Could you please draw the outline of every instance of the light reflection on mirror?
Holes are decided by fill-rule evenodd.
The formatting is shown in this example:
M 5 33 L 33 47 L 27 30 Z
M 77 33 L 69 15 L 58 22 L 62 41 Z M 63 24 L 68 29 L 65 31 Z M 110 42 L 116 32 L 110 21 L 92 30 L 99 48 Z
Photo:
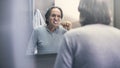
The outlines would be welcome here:
M 63 10 L 64 16 L 63 20 L 67 20 L 72 22 L 73 24 L 73 28 L 78 27 L 80 26 L 79 21 L 79 14 L 78 9 L 79 1 L 81 0 L 55 0 L 55 6 L 60 6 Z

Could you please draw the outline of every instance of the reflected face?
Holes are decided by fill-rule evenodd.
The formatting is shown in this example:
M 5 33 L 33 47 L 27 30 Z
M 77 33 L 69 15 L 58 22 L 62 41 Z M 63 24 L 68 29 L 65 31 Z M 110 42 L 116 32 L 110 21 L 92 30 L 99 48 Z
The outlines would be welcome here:
M 51 11 L 51 13 L 49 19 L 49 25 L 54 27 L 58 27 L 60 25 L 61 17 L 61 13 L 59 9 L 57 8 L 53 8 Z

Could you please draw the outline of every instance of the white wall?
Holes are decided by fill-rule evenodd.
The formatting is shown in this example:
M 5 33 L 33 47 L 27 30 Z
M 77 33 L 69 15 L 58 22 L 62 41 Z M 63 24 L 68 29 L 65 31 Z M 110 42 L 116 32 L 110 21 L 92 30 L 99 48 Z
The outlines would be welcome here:
M 79 1 L 81 0 L 55 0 L 55 5 L 61 7 L 63 11 L 64 15 L 64 19 L 62 20 L 68 20 L 72 22 L 73 24 L 74 22 L 73 27 L 78 27 L 79 25 L 79 14 L 78 9 Z
M 64 13 L 64 19 L 62 20 L 68 20 L 72 22 L 73 24 L 73 29 L 75 27 L 79 27 L 79 14 L 78 9 L 79 1 L 81 0 L 55 0 L 55 5 L 58 6 L 59 6 L 63 9 Z M 110 9 L 111 14 L 112 18 L 112 21 L 111 25 L 113 25 L 113 14 L 114 16 L 113 11 L 114 13 L 113 8 L 113 0 L 104 0 L 107 2 L 108 6 Z

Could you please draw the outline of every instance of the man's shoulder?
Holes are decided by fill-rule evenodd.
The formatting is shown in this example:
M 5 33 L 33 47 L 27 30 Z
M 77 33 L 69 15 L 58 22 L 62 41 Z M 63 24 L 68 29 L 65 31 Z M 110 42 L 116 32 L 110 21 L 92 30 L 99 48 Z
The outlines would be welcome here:
M 60 25 L 59 27 L 59 31 L 62 31 L 64 33 L 68 31 L 64 28 L 62 28 L 64 27 Z
M 45 29 L 45 26 L 40 26 L 36 28 L 33 30 L 38 30 Z

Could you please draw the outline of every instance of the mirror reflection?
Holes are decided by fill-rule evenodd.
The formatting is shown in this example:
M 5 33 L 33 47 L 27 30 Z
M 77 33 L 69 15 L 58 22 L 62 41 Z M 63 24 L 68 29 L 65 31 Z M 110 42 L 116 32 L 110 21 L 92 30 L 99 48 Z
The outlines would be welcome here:
M 76 28 L 80 26 L 79 19 L 79 14 L 78 10 L 79 0 L 74 0 L 76 1 L 71 0 L 67 0 L 63 1 L 59 0 L 36 0 L 34 1 L 33 16 L 33 30 L 29 43 L 28 51 L 27 53 L 32 55 L 39 54 L 48 54 L 57 53 L 57 50 L 58 52 L 60 46 L 59 45 L 65 32 L 66 32 L 71 29 Z M 109 5 L 109 9 L 111 14 L 111 21 L 112 19 L 111 25 L 115 25 L 113 23 L 113 0 L 106 0 L 108 5 Z M 70 3 L 67 3 L 68 2 Z M 45 3 L 47 4 L 44 4 Z
M 33 9 L 33 31 L 30 38 L 28 45 L 27 55 L 37 55 L 36 60 L 36 64 L 38 68 L 40 67 L 45 68 L 53 68 L 54 63 L 57 55 L 58 49 L 59 51 L 60 44 L 63 39 L 63 35 L 68 31 L 70 30 L 81 26 L 80 24 L 78 8 L 79 2 L 81 0 L 34 0 Z M 106 0 L 109 6 L 110 11 L 111 15 L 111 20 L 112 20 L 111 24 L 112 26 L 114 25 L 113 20 L 113 0 Z
M 80 27 L 79 19 L 79 15 L 78 8 L 79 0 L 74 0 L 76 1 L 71 0 L 67 0 L 63 1 L 59 0 L 34 0 L 33 5 L 34 9 L 33 7 L 33 32 L 32 32 L 30 40 L 28 46 L 29 46 L 28 49 L 27 54 L 33 55 L 38 54 L 50 54 L 57 53 L 58 49 L 59 49 L 59 45 L 65 32 L 66 32 L 71 29 L 75 28 Z M 113 0 L 106 0 L 108 4 L 111 16 L 111 21 L 112 19 L 111 25 L 114 25 L 113 20 Z M 47 4 L 44 4 L 45 3 Z
M 50 54 L 57 53 L 58 48 L 59 50 L 59 45 L 62 39 L 63 39 L 63 35 L 66 31 L 67 33 L 67 29 L 64 29 L 60 23 L 63 17 L 63 12 L 61 8 L 59 7 L 53 6 L 51 7 L 47 10 L 47 11 L 45 15 L 45 24 L 47 25 L 41 25 L 33 30 L 33 32 L 31 36 L 31 40 L 30 38 L 31 42 L 30 40 L 29 45 L 30 46 L 28 50 L 28 54 L 32 54 L 30 55 L 34 54 L 35 49 L 37 50 L 37 54 Z

